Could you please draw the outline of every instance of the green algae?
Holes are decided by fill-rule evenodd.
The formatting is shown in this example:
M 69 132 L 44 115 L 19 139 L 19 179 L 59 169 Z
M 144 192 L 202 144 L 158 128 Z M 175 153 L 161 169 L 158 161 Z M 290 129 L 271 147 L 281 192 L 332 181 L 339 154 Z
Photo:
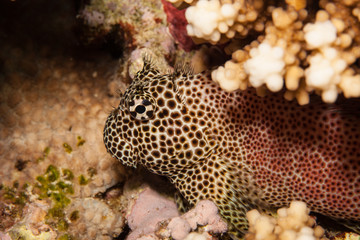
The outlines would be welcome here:
M 63 172 L 63 178 L 66 180 L 70 181 L 74 179 L 74 175 L 71 170 L 67 169 L 63 169 L 62 174 Z
M 47 179 L 49 182 L 53 182 L 59 179 L 60 175 L 60 173 L 58 169 L 53 165 L 49 165 L 47 169 L 45 174 Z
M 60 231 L 66 231 L 68 228 L 69 227 L 69 223 L 63 218 L 61 220 L 60 218 L 58 222 L 57 223 L 57 229 Z
M 58 232 L 63 232 L 62 236 L 56 239 L 69 239 L 73 240 L 75 238 L 67 233 L 70 224 L 80 218 L 80 214 L 78 210 L 74 210 L 70 214 L 66 214 L 65 209 L 71 203 L 71 199 L 70 195 L 74 194 L 74 184 L 76 184 L 76 179 L 79 180 L 80 185 L 87 185 L 97 173 L 96 169 L 91 167 L 87 169 L 86 174 L 75 177 L 74 173 L 69 169 L 63 169 L 54 165 L 50 164 L 42 174 L 35 177 L 35 182 L 31 184 L 26 183 L 21 186 L 19 181 L 14 181 L 10 186 L 0 183 L 0 197 L 4 200 L 9 201 L 10 203 L 20 205 L 21 209 L 29 202 L 30 195 L 35 197 L 40 200 L 45 200 L 50 203 L 50 207 L 47 211 L 45 217 L 45 223 Z M 21 225 L 17 226 L 14 226 L 12 233 L 12 239 L 32 239 L 33 236 L 28 234 L 28 230 Z M 36 159 L 35 163 L 39 163 L 42 162 L 48 158 L 51 149 L 47 147 L 42 151 L 42 156 Z M 76 147 L 81 147 L 86 141 L 80 136 L 78 136 Z M 67 153 L 71 153 L 73 149 L 69 144 L 65 143 L 62 146 Z M 40 234 L 37 239 L 49 239 L 49 234 Z
M 38 163 L 44 161 L 48 156 L 50 152 L 50 147 L 47 147 L 43 150 L 42 155 L 42 156 L 36 159 L 37 164 Z
M 39 175 L 36 179 L 38 182 L 34 185 L 39 191 L 39 199 L 46 199 L 48 198 L 52 200 L 56 208 L 63 208 L 67 206 L 71 201 L 66 195 L 74 193 L 73 186 L 72 182 L 68 180 L 73 179 L 73 173 L 69 169 L 65 169 L 61 172 L 58 168 L 53 165 L 49 165 L 44 175 Z
M 73 149 L 70 144 L 69 144 L 65 142 L 64 141 L 63 145 L 62 145 L 65 151 L 65 152 L 69 153 L 69 154 L 73 152 Z M 86 141 L 80 136 L 77 136 L 77 140 L 76 147 L 80 147 L 84 145 Z
M 65 142 L 64 144 L 63 142 L 63 147 L 65 151 L 66 152 L 70 154 L 71 152 L 72 154 L 73 149 L 72 148 L 69 144 Z
M 16 225 L 13 225 L 8 232 L 12 239 L 22 240 L 44 239 L 53 239 L 55 231 L 58 235 L 57 239 L 64 240 L 75 240 L 76 238 L 68 233 L 70 224 L 76 221 L 80 218 L 80 211 L 75 209 L 70 213 L 66 213 L 66 208 L 71 204 L 72 200 L 71 195 L 74 195 L 74 184 L 86 185 L 91 181 L 93 176 L 97 175 L 97 171 L 94 167 L 89 167 L 84 174 L 75 176 L 72 170 L 49 164 L 43 173 L 36 176 L 32 183 L 26 183 L 21 186 L 20 181 L 15 181 L 11 184 L 7 185 L 0 183 L 0 201 L 4 200 L 9 203 L 17 205 L 16 219 L 23 219 L 22 210 L 27 203 L 31 203 L 31 199 L 45 200 L 50 205 L 43 220 L 52 230 L 48 232 L 41 232 L 35 237 L 30 230 L 20 222 Z M 41 152 L 41 156 L 35 159 L 34 164 L 43 164 L 49 157 L 51 147 L 47 147 Z M 86 141 L 81 136 L 77 136 L 76 150 L 84 145 Z M 72 153 L 73 149 L 68 143 L 63 143 L 62 147 L 68 154 Z
M 79 147 L 83 145 L 85 144 L 83 143 L 87 142 L 83 139 L 82 138 L 81 136 L 77 136 L 77 142 L 76 146 Z
M 12 187 L 3 185 L 1 185 L 0 191 L 3 191 L 3 197 L 8 200 L 14 204 L 24 206 L 28 200 L 29 197 L 28 196 L 26 193 L 26 188 L 29 186 L 27 185 L 29 184 L 25 183 L 20 190 L 19 185 L 20 184 L 16 181 L 15 180 Z
M 41 175 L 36 178 L 37 182 L 34 187 L 39 191 L 38 193 L 39 199 L 47 199 L 52 201 L 52 207 L 48 211 L 45 217 L 45 222 L 49 225 L 55 227 L 59 231 L 65 231 L 69 228 L 69 224 L 66 219 L 66 215 L 64 209 L 72 202 L 68 196 L 74 193 L 73 185 L 72 180 L 74 179 L 74 175 L 71 170 L 67 169 L 59 170 L 55 165 L 49 165 L 45 172 L 45 174 Z
M 65 234 L 61 236 L 57 239 L 60 240 L 74 240 L 74 239 L 71 235 L 67 234 Z
M 90 179 L 89 177 L 88 179 L 83 175 L 81 174 L 78 178 L 80 186 L 81 185 L 85 185 L 89 183 Z

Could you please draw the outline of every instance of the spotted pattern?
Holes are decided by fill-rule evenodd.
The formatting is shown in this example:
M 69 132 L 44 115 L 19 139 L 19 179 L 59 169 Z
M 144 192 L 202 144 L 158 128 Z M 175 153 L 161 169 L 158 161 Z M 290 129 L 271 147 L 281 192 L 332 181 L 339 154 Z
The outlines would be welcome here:
M 339 111 L 337 106 L 315 103 L 300 107 L 295 103 L 286 101 L 280 96 L 273 94 L 260 98 L 250 89 L 245 91 L 229 93 L 223 91 L 205 74 L 192 75 L 188 70 L 179 68 L 172 74 L 162 74 L 146 60 L 143 69 L 137 73 L 133 81 L 122 97 L 119 105 L 108 117 L 104 130 L 104 143 L 109 153 L 126 165 L 135 167 L 139 164 L 143 165 L 152 172 L 166 176 L 172 181 L 185 199 L 192 205 L 202 199 L 212 199 L 217 205 L 222 215 L 230 224 L 230 230 L 240 236 L 247 230 L 245 212 L 253 207 L 263 211 L 287 205 L 293 200 L 301 200 L 306 202 L 312 210 L 337 219 L 346 219 L 346 223 L 360 223 L 360 128 L 359 105 Z

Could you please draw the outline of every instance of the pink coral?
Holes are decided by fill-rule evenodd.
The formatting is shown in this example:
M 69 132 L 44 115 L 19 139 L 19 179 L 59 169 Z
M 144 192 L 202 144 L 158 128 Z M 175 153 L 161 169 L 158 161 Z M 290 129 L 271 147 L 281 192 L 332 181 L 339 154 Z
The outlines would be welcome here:
M 207 200 L 203 200 L 198 203 L 195 208 L 181 216 L 177 213 L 177 208 L 174 202 L 161 195 L 147 186 L 139 195 L 132 207 L 127 217 L 128 225 L 132 231 L 126 240 L 139 239 L 158 239 L 159 235 L 162 238 L 168 238 L 170 237 L 176 240 L 185 239 L 191 232 L 196 230 L 200 226 L 204 226 L 202 230 L 206 233 L 203 237 L 208 238 L 210 235 L 206 232 L 219 233 L 227 232 L 227 224 L 221 219 L 216 206 L 212 201 Z
M 156 227 L 159 222 L 175 217 L 179 215 L 176 205 L 174 202 L 163 197 L 160 194 L 149 188 L 147 188 L 142 192 L 140 193 L 138 198 L 135 203 L 130 213 L 127 217 L 128 225 L 132 231 L 127 238 L 128 240 L 137 239 L 144 235 L 154 236 L 154 232 L 156 231 Z M 148 237 L 145 239 L 149 239 Z
M 198 225 L 207 225 L 206 227 L 206 231 L 217 232 L 215 233 L 224 232 L 228 229 L 226 224 L 221 218 L 218 212 L 218 210 L 216 206 L 212 201 L 208 200 L 203 200 L 198 203 L 194 209 L 190 211 L 183 215 L 183 218 L 187 220 L 187 221 L 194 230 Z
M 175 239 L 183 239 L 190 233 L 191 229 L 194 230 L 200 225 L 203 226 L 207 226 L 203 229 L 207 232 L 222 233 L 227 231 L 227 225 L 221 218 L 219 214 L 216 205 L 212 201 L 208 200 L 202 200 L 197 204 L 195 208 L 186 213 L 180 217 L 174 218 L 169 222 L 168 227 L 171 233 L 171 236 Z

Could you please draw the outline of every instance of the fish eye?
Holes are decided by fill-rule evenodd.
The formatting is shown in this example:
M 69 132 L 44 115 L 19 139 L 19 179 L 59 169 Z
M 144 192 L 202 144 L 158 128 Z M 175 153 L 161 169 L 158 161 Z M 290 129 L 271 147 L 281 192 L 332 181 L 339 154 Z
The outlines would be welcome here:
M 129 102 L 128 107 L 130 114 L 133 118 L 144 121 L 145 120 L 151 119 L 154 115 L 155 107 L 153 103 L 148 99 L 147 100 L 146 96 L 140 96 L 135 98 Z

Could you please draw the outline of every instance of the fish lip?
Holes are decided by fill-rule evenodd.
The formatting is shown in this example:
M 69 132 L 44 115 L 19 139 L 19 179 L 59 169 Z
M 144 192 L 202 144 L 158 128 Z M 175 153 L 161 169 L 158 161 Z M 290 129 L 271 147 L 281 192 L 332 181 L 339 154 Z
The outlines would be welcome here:
M 138 151 L 136 151 L 129 140 L 121 130 L 120 133 L 116 123 L 119 121 L 118 117 L 120 109 L 115 109 L 108 117 L 105 123 L 105 126 L 103 132 L 103 141 L 107 151 L 114 158 L 118 160 L 123 164 L 132 167 L 136 168 L 138 161 L 139 157 Z M 115 138 L 119 139 L 115 142 Z

